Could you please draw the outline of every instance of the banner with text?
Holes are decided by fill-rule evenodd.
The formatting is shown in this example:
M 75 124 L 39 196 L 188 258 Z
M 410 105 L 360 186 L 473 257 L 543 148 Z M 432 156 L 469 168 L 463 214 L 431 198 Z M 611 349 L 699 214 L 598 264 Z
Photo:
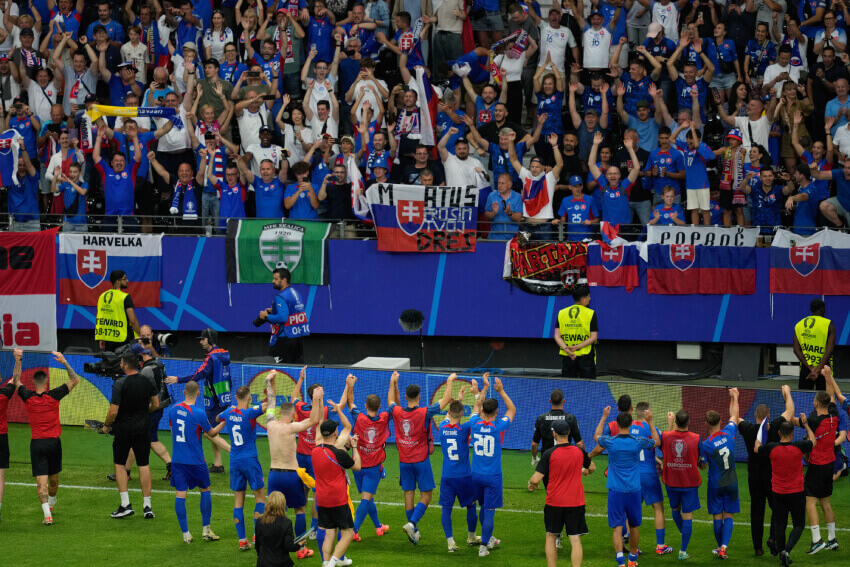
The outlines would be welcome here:
M 59 263 L 60 303 L 95 307 L 100 294 L 112 288 L 109 275 L 116 270 L 124 270 L 129 281 L 128 291 L 131 295 L 135 307 L 160 307 L 160 289 L 162 277 L 162 235 L 69 234 L 61 233 L 59 237 Z
M 55 350 L 57 346 L 56 305 L 55 301 L 56 277 L 55 239 L 58 229 L 32 233 L 0 233 L 0 322 L 1 347 L 10 348 L 15 347 L 44 350 Z
M 719 246 L 751 247 L 755 246 L 760 229 L 756 228 L 711 226 L 706 227 L 680 226 L 669 226 L 647 225 L 647 244 L 660 244 L 664 245 L 675 244 Z
M 569 295 L 576 284 L 587 282 L 587 244 L 572 242 L 560 243 L 521 242 L 517 236 L 507 243 L 503 271 L 503 278 L 524 291 L 537 295 Z
M 475 251 L 478 213 L 478 189 L 472 186 L 462 187 L 451 187 L 387 184 L 377 183 L 366 190 L 366 198 L 377 230 L 378 250 L 400 252 L 471 252 Z
M 292 278 L 290 283 L 299 283 L 315 285 L 328 285 L 327 241 L 331 228 L 331 224 L 320 222 L 285 220 L 232 220 L 228 221 L 225 251 L 227 283 L 270 283 L 273 269 L 285 268 L 290 271 Z

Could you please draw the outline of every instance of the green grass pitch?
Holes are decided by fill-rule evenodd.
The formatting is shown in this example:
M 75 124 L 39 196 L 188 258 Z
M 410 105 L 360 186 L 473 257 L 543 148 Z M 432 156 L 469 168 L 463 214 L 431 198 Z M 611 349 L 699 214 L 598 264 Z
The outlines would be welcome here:
M 118 521 L 108 516 L 119 504 L 116 486 L 105 478 L 111 470 L 111 438 L 75 427 L 65 427 L 62 437 L 64 460 L 53 526 L 42 526 L 42 514 L 30 473 L 28 425 L 10 424 L 11 463 L 0 518 L 0 565 L 12 567 L 38 566 L 193 566 L 254 565 L 257 555 L 237 551 L 228 474 L 213 475 L 213 530 L 223 538 L 215 543 L 202 542 L 197 490 L 188 497 L 189 524 L 196 542 L 184 545 L 173 508 L 173 492 L 167 481 L 162 481 L 166 467 L 152 454 L 154 520 L 143 520 L 136 471 L 131 482 L 131 500 L 138 514 Z M 362 542 L 352 544 L 348 555 L 357 566 L 446 566 L 495 565 L 512 567 L 544 565 L 543 490 L 530 494 L 525 487 L 532 470 L 528 452 L 506 451 L 503 456 L 504 488 L 504 509 L 496 512 L 495 535 L 503 541 L 501 547 L 484 558 L 477 558 L 477 549 L 462 546 L 466 535 L 465 512 L 456 509 L 453 516 L 456 539 L 462 548 L 457 554 L 448 554 L 440 520 L 437 490 L 420 526 L 422 541 L 415 547 L 408 542 L 400 527 L 406 522 L 398 480 L 398 464 L 395 446 L 388 446 L 387 477 L 380 485 L 377 498 L 380 520 L 391 527 L 388 535 L 377 537 L 368 518 L 361 529 Z M 599 470 L 585 480 L 589 534 L 583 537 L 584 566 L 615 566 L 606 514 L 605 461 L 603 456 L 595 461 Z M 850 565 L 850 488 L 847 477 L 837 483 L 832 502 L 837 516 L 839 549 L 808 557 L 804 552 L 811 542 L 808 528 L 792 555 L 797 565 Z M 768 554 L 760 558 L 754 556 L 749 530 L 749 495 L 746 489 L 746 466 L 738 465 L 742 514 L 738 515 L 727 564 L 754 566 L 780 564 Z M 716 546 L 709 517 L 704 508 L 695 514 L 694 534 L 689 548 L 691 565 L 717 564 L 711 550 Z M 644 508 L 640 565 L 680 565 L 675 555 L 654 556 L 655 535 L 649 507 Z M 680 538 L 667 510 L 667 543 L 678 550 Z M 258 447 L 264 470 L 268 470 L 268 450 L 265 438 L 258 439 Z M 439 475 L 441 458 L 439 447 L 431 458 L 436 479 Z M 318 552 L 312 558 L 296 561 L 296 565 L 319 566 Z M 560 553 L 558 565 L 569 565 L 569 545 Z M 246 519 L 252 516 L 253 501 L 246 501 Z M 170 447 L 169 432 L 161 432 L 161 439 Z M 356 504 L 360 500 L 352 484 L 351 496 Z M 211 458 L 209 443 L 205 443 L 208 462 Z M 705 488 L 700 489 L 704 507 Z

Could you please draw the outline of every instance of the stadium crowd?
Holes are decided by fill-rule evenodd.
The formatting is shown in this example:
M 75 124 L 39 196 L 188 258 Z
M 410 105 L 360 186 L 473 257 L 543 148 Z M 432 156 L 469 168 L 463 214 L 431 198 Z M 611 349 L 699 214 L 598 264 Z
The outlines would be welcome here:
M 370 0 L 366 3 L 337 0 L 197 0 L 76 0 L 3 0 L 0 28 L 0 101 L 4 126 L 20 134 L 22 150 L 16 165 L 7 132 L 0 140 L 4 209 L 13 230 L 35 230 L 61 221 L 67 231 L 115 229 L 120 216 L 123 231 L 159 231 L 176 222 L 212 234 L 234 217 L 355 220 L 356 196 L 373 183 L 479 186 L 480 231 L 506 239 L 523 224 L 540 238 L 553 238 L 555 225 L 565 223 L 564 237 L 576 241 L 592 235 L 601 220 L 615 225 L 698 224 L 760 226 L 766 236 L 782 224 L 809 235 L 819 226 L 844 227 L 850 224 L 850 167 L 843 169 L 850 146 L 846 26 L 850 13 L 844 0 L 677 0 L 604 0 L 515 3 L 503 7 L 499 0 Z M 90 123 L 84 114 L 95 106 L 172 108 L 174 116 L 112 111 Z

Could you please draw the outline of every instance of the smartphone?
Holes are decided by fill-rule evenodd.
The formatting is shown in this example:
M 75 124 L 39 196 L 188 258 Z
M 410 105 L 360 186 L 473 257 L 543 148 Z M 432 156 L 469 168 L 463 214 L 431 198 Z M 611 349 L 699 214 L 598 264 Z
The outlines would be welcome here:
M 258 71 L 249 71 L 247 76 L 250 78 L 259 78 L 260 76 L 260 72 Z
M 276 100 L 277 97 L 275 95 L 267 94 L 261 97 L 262 100 L 267 101 L 272 101 Z

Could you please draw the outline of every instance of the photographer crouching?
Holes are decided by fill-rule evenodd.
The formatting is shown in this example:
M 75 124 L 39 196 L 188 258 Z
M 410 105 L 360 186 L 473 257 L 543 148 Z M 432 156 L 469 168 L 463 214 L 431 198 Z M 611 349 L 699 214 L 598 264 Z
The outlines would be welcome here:
M 114 382 L 109 410 L 104 421 L 103 432 L 108 433 L 111 429 L 114 435 L 113 446 L 113 459 L 120 498 L 120 507 L 110 515 L 114 518 L 122 518 L 135 514 L 129 499 L 128 484 L 128 476 L 125 465 L 132 450 L 135 455 L 138 467 L 143 500 L 144 519 L 153 519 L 154 515 L 151 505 L 151 477 L 149 463 L 151 445 L 149 440 L 150 414 L 160 408 L 159 395 L 152 381 L 138 372 L 141 367 L 140 356 L 131 351 L 122 355 L 120 363 L 123 376 Z

